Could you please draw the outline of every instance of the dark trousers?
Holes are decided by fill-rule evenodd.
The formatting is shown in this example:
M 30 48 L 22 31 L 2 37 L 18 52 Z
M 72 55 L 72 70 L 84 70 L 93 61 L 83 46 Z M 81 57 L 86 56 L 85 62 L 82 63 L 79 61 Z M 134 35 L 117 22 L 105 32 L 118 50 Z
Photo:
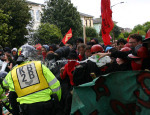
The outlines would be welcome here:
M 54 115 L 54 111 L 53 106 L 54 108 L 53 104 L 54 106 L 53 101 L 48 101 L 46 102 L 39 102 L 31 104 L 22 104 L 21 107 L 23 115 Z
M 12 109 L 13 110 L 9 112 L 12 112 L 13 115 L 19 115 L 19 103 L 17 101 L 17 94 L 15 92 L 11 91 L 10 90 L 9 97 L 9 102 L 11 105 Z

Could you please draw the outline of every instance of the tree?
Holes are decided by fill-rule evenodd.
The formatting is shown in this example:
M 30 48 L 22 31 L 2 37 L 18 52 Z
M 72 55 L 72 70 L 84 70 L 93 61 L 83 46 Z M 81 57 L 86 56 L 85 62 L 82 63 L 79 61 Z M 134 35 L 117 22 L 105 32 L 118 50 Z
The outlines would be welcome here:
M 11 33 L 13 28 L 12 26 L 8 25 L 8 24 L 10 21 L 11 17 L 9 15 L 5 14 L 4 14 L 2 10 L 0 10 L 0 42 L 3 47 L 9 46 L 11 43 L 9 41 L 10 38 L 15 38 L 15 36 L 10 36 L 9 33 Z
M 35 41 L 38 37 L 39 40 L 37 41 L 42 44 L 52 44 L 53 43 L 58 44 L 61 40 L 62 37 L 61 30 L 55 25 L 47 23 L 43 23 L 45 24 L 41 24 L 39 28 L 35 34 L 34 39 L 35 37 Z
M 143 24 L 144 30 L 146 34 L 147 32 L 150 28 L 150 22 L 147 22 Z
M 125 32 L 124 34 L 123 32 L 124 38 L 129 38 L 127 37 L 131 34 L 127 32 Z
M 96 34 L 96 29 L 95 29 L 91 27 L 86 27 L 86 36 L 89 37 L 94 37 L 92 38 L 97 37 L 98 37 L 97 32 Z
M 4 12 L 6 14 L 10 14 L 11 19 L 10 20 L 8 24 L 8 25 L 13 27 L 12 31 L 8 34 L 12 36 L 17 36 L 14 38 L 9 38 L 9 42 L 12 43 L 8 46 L 11 47 L 16 47 L 21 45 L 25 43 L 27 40 L 24 36 L 28 34 L 26 27 L 28 23 L 29 25 L 29 20 L 31 20 L 31 16 L 29 12 L 30 8 L 29 9 L 27 2 L 26 4 L 25 0 L 0 0 L 0 7 Z
M 123 33 L 120 33 L 120 34 L 118 38 L 125 38 Z
M 112 31 L 111 30 L 111 34 L 113 37 L 113 41 L 115 37 L 116 40 L 117 38 L 118 40 L 118 37 L 121 32 L 120 33 L 120 28 L 116 25 L 114 25 L 114 27 Z
M 62 35 L 65 36 L 65 35 L 68 31 L 71 27 L 72 28 L 73 38 L 72 37 L 69 41 L 74 39 L 80 36 L 82 36 L 82 24 L 80 18 L 79 12 L 77 12 L 77 10 L 73 5 L 70 0 L 49 0 L 47 3 L 47 7 L 46 5 L 44 9 L 43 8 L 42 22 L 44 23 L 48 22 L 48 23 L 56 25 L 57 27 L 61 29 Z
M 139 31 L 144 30 L 143 26 L 139 24 L 137 25 L 133 28 L 133 29 L 131 33 L 134 34 L 135 33 L 139 33 Z

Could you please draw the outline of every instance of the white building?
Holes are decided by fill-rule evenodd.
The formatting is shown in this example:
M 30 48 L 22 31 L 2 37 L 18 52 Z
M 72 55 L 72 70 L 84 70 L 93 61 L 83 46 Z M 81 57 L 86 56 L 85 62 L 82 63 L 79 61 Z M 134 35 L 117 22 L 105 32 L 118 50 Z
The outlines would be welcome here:
M 32 19 L 34 23 L 33 24 L 33 30 L 37 30 L 41 22 L 41 13 L 43 12 L 42 9 L 42 4 L 37 3 L 29 1 L 25 1 L 30 5 L 28 6 L 32 9 L 30 11 Z
M 85 25 L 85 27 L 93 27 L 93 16 L 86 14 L 82 13 L 78 13 L 80 14 L 81 22 L 82 20 L 82 25 Z

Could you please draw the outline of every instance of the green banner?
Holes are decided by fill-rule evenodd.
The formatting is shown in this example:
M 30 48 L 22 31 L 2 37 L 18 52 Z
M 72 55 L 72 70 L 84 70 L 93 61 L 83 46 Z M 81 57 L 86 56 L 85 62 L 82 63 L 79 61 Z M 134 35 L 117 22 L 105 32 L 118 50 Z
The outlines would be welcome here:
M 78 115 L 150 115 L 150 72 L 142 71 L 125 71 L 123 72 L 117 72 L 105 75 L 93 80 L 92 82 L 84 84 L 74 88 L 73 93 L 72 106 L 71 110 L 71 114 Z

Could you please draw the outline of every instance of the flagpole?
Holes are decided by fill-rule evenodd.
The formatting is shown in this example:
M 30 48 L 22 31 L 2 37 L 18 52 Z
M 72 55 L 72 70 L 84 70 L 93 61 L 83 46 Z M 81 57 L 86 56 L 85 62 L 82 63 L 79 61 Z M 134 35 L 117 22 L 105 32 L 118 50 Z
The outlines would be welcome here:
M 60 45 L 62 42 L 62 40 L 59 44 L 59 47 Z

